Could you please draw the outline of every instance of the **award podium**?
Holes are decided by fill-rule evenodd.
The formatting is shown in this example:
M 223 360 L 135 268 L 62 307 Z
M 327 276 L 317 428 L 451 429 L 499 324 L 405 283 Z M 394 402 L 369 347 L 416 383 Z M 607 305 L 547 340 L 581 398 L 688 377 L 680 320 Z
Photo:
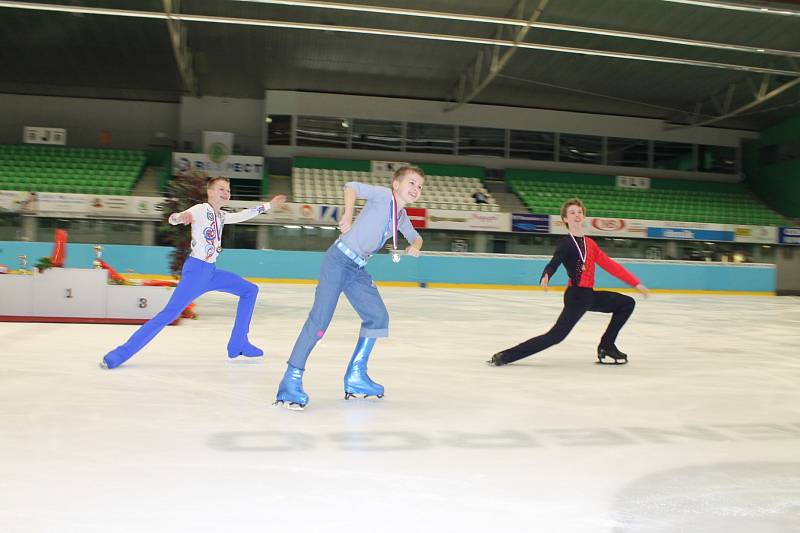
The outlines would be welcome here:
M 169 287 L 109 284 L 109 273 L 106 269 L 50 268 L 42 272 L 24 270 L 20 273 L 0 275 L 0 321 L 27 322 L 92 323 L 142 324 L 154 316 L 166 305 L 174 289 Z

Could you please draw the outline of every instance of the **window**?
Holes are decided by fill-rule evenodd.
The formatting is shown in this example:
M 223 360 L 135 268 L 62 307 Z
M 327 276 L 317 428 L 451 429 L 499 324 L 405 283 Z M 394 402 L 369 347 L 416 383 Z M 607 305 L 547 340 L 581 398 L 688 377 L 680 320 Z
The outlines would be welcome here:
M 459 128 L 459 138 L 458 151 L 459 155 L 477 155 L 486 156 L 505 157 L 505 130 L 493 128 L 484 128 L 463 126 Z
M 607 164 L 615 166 L 648 167 L 648 151 L 649 141 L 645 140 L 610 137 L 607 140 Z
M 348 120 L 325 117 L 305 117 L 301 116 L 297 118 L 296 142 L 298 146 L 312 146 L 342 148 L 347 148 L 348 143 L 349 125 Z
M 554 161 L 555 157 L 555 134 L 553 133 L 516 130 L 511 130 L 510 135 L 510 158 L 550 161 Z
M 267 145 L 289 145 L 291 142 L 291 116 L 287 115 L 271 115 L 267 117 Z
M 598 136 L 567 134 L 561 134 L 559 142 L 559 160 L 563 162 L 571 162 L 593 164 L 600 164 L 602 161 L 601 153 L 602 145 L 602 138 Z
M 689 171 L 696 169 L 694 158 L 693 145 L 686 143 L 682 143 L 659 141 L 654 141 L 654 168 Z
M 455 127 L 450 125 L 446 125 L 419 123 L 407 123 L 406 136 L 406 151 L 424 153 L 453 154 L 455 145 Z
M 352 149 L 381 150 L 385 150 L 400 151 L 402 147 L 402 124 L 399 122 L 394 122 L 357 119 L 353 121 L 352 144 Z
M 735 174 L 737 167 L 737 154 L 736 148 L 727 146 L 698 145 L 698 170 L 702 172 L 711 172 L 731 174 Z

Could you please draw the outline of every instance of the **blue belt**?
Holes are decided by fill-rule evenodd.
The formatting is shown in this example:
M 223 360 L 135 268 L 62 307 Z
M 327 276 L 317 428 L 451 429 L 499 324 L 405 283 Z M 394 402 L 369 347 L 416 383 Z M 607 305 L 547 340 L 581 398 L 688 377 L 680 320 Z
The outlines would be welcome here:
M 367 260 L 358 255 L 358 254 L 345 245 L 342 241 L 337 241 L 336 246 L 341 252 L 356 263 L 359 267 L 363 267 L 367 264 Z

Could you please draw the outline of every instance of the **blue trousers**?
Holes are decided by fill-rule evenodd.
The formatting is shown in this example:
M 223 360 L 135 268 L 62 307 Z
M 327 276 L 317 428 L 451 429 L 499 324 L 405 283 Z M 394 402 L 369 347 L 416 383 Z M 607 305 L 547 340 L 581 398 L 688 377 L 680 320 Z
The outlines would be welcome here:
M 219 291 L 240 296 L 233 328 L 228 345 L 228 353 L 233 353 L 248 342 L 249 327 L 259 288 L 254 284 L 233 273 L 217 269 L 215 265 L 189 256 L 183 266 L 181 279 L 164 309 L 143 325 L 122 345 L 108 354 L 105 359 L 109 367 L 113 368 L 123 363 L 144 347 L 167 325 L 174 321 L 189 304 L 204 293 L 211 291 Z
M 299 369 L 305 369 L 305 365 L 311 351 L 324 334 L 332 318 L 341 293 L 343 292 L 362 320 L 359 337 L 388 337 L 389 316 L 384 303 L 373 281 L 372 277 L 364 268 L 357 265 L 333 244 L 325 254 L 322 265 L 313 306 L 295 344 L 288 363 Z

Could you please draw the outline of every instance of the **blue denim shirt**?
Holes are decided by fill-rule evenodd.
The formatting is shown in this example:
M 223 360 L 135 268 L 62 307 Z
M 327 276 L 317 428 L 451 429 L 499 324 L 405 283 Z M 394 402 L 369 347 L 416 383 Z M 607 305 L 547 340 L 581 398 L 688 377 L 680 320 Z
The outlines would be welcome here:
M 380 249 L 386 241 L 392 238 L 392 190 L 386 187 L 375 186 L 356 182 L 349 182 L 344 185 L 356 191 L 357 198 L 365 199 L 367 202 L 354 222 L 350 231 L 339 238 L 346 246 L 364 258 L 366 258 Z M 409 243 L 413 243 L 419 236 L 418 232 L 414 229 L 404 208 L 398 214 L 398 231 L 407 239 Z M 398 242 L 398 248 L 405 248 Z

